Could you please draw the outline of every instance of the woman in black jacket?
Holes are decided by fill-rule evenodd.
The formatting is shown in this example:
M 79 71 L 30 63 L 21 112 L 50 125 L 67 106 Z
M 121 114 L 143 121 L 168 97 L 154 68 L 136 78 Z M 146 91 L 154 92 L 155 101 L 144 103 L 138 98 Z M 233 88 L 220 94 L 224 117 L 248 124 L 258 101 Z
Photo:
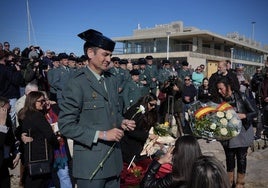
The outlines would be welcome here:
M 53 163 L 53 149 L 58 148 L 58 142 L 56 137 L 50 125 L 46 119 L 44 115 L 44 106 L 46 101 L 42 92 L 36 91 L 31 91 L 27 96 L 25 102 L 24 108 L 20 111 L 18 116 L 20 122 L 22 126 L 22 133 L 27 133 L 33 140 L 31 143 L 31 161 L 37 160 L 41 160 L 46 158 L 45 140 L 47 141 L 48 158 L 51 163 L 51 168 Z M 24 166 L 26 167 L 25 172 L 26 176 L 25 183 L 25 188 L 40 187 L 48 187 L 48 181 L 50 178 L 51 174 L 48 174 L 40 176 L 30 176 L 28 167 L 29 161 L 29 142 L 24 147 Z
M 231 105 L 237 113 L 238 116 L 241 120 L 243 125 L 239 134 L 235 137 L 227 141 L 222 142 L 226 157 L 226 163 L 227 171 L 231 186 L 235 184 L 235 173 L 234 171 L 237 163 L 237 173 L 236 188 L 243 188 L 245 183 L 245 176 L 247 164 L 247 155 L 248 147 L 253 144 L 254 134 L 252 123 L 253 119 L 257 116 L 257 111 L 245 94 L 235 90 L 231 88 L 231 83 L 226 78 L 222 78 L 216 82 L 218 91 L 221 97 L 219 98 L 221 102 L 225 101 Z
M 157 111 L 156 107 L 157 103 L 157 98 L 154 94 L 150 93 L 139 99 L 139 101 L 128 109 L 124 116 L 127 119 L 132 119 L 135 121 L 136 125 L 135 129 L 133 131 L 125 132 L 124 136 L 121 140 L 121 144 L 123 157 L 123 161 L 126 163 L 130 163 L 133 157 L 135 156 L 135 158 L 134 162 L 140 161 L 139 160 L 143 157 L 140 154 L 146 141 L 148 137 L 149 136 L 153 139 L 156 135 L 149 135 L 149 131 L 151 127 L 153 127 L 157 122 Z M 136 113 L 139 108 L 141 104 L 145 109 L 144 113 L 141 112 L 136 114 Z
M 190 179 L 191 172 L 193 164 L 197 158 L 202 155 L 200 147 L 195 137 L 188 135 L 180 137 L 176 140 L 174 150 L 170 149 L 164 156 L 157 160 L 154 160 L 150 165 L 140 185 L 141 188 L 168 188 L 166 187 L 173 188 L 183 188 L 187 187 L 187 184 Z M 166 163 L 172 163 L 172 172 L 167 174 L 161 178 L 157 178 L 155 177 L 161 165 Z

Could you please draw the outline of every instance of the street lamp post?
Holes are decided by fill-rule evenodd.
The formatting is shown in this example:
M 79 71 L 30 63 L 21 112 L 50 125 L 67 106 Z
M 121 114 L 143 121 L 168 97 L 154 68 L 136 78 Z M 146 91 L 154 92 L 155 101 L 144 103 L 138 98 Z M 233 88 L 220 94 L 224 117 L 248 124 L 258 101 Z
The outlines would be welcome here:
M 167 36 L 167 60 L 169 60 L 169 40 L 171 32 L 166 32 Z
M 252 41 L 254 41 L 254 28 L 255 30 L 254 26 L 255 28 L 255 23 L 257 22 L 253 21 L 251 22 L 252 24 Z
M 231 66 L 232 68 L 233 60 L 233 56 L 234 48 L 231 48 Z

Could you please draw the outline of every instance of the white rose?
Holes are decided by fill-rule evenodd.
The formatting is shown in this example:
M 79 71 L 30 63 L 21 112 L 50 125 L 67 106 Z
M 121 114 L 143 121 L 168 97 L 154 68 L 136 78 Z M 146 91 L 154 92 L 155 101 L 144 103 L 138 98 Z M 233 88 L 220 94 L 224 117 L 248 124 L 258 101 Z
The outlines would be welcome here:
M 221 135 L 225 136 L 226 134 L 227 136 L 228 130 L 225 128 L 221 128 L 220 131 Z
M 226 118 L 222 118 L 221 120 L 220 118 L 220 123 L 224 126 L 225 126 L 229 123 L 228 122 Z
M 215 130 L 216 129 L 216 125 L 217 124 L 213 123 L 210 125 L 210 129 Z
M 232 119 L 233 116 L 231 112 L 229 111 L 226 112 L 226 117 L 228 120 Z
M 231 132 L 233 137 L 237 136 L 238 134 L 239 133 L 235 130 Z
M 222 112 L 218 112 L 216 113 L 217 117 L 222 118 L 224 117 L 224 113 Z
M 236 125 L 240 124 L 239 123 L 239 120 L 237 118 L 233 118 L 230 120 L 231 124 Z

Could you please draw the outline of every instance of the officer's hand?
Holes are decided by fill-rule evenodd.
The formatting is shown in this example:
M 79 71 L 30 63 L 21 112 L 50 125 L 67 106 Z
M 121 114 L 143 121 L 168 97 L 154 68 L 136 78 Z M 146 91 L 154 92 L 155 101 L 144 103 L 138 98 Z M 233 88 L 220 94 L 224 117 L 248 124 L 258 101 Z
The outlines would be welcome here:
M 121 124 L 121 128 L 125 131 L 130 131 L 135 129 L 136 125 L 134 120 L 130 120 L 124 119 Z
M 107 131 L 101 131 L 99 136 L 100 136 L 102 140 L 109 141 L 118 141 L 116 142 L 120 141 L 120 140 L 124 135 L 124 131 L 120 129 L 116 128 L 112 128 L 114 129 L 111 129 Z

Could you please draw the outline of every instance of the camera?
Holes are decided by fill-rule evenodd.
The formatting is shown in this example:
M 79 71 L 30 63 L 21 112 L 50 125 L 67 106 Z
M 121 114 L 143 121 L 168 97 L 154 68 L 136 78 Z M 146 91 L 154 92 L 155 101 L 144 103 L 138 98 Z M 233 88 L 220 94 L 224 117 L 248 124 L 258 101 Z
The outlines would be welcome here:
M 172 75 L 168 77 L 168 82 L 170 87 L 172 87 L 176 84 L 177 76 L 173 75 Z

